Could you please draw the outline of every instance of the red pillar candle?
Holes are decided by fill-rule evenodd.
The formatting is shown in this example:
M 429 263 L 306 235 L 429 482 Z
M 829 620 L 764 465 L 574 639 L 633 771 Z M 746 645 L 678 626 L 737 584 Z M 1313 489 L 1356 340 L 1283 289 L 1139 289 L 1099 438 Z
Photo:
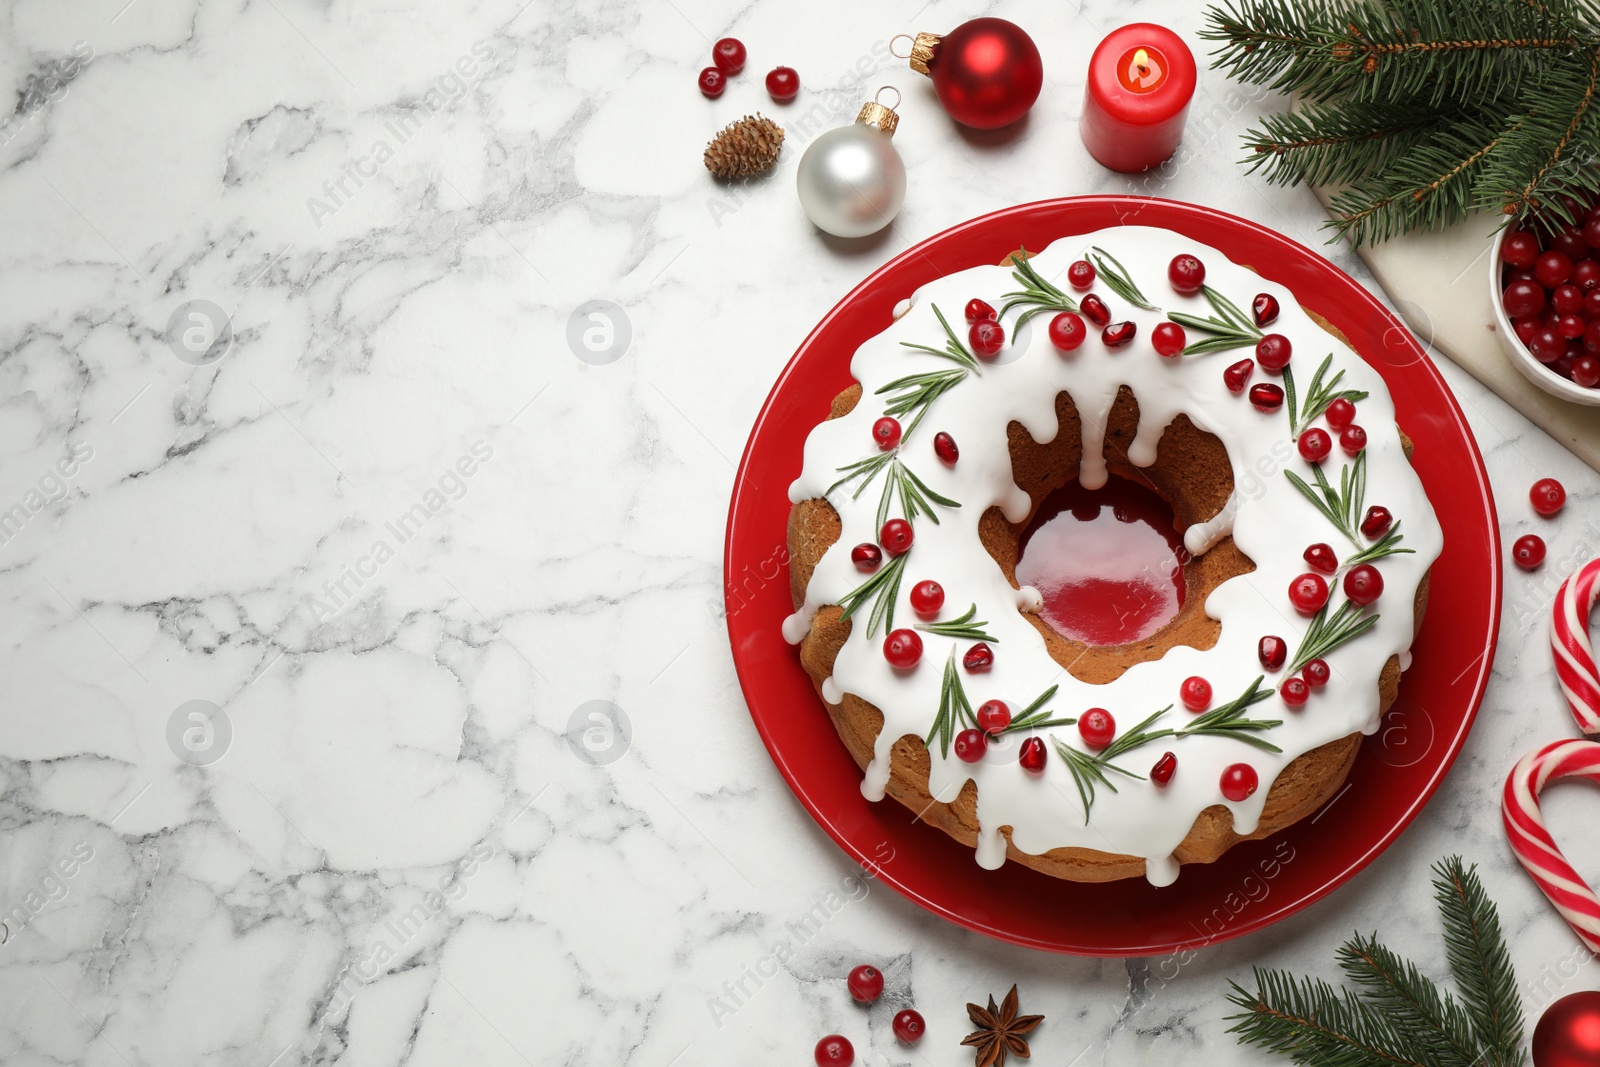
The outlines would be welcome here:
M 1080 133 L 1088 150 L 1104 167 L 1131 174 L 1159 165 L 1174 153 L 1182 137 L 1187 111 L 1197 83 L 1197 67 L 1191 51 L 1179 36 L 1163 26 L 1140 22 L 1114 30 L 1098 45 L 1090 61 Z

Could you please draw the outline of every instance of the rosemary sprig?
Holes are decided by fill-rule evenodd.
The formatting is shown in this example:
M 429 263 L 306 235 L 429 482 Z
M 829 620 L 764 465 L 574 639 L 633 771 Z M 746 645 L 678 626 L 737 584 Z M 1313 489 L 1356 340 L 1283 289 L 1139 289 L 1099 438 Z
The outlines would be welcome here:
M 1250 707 L 1273 696 L 1273 689 L 1263 688 L 1264 676 L 1259 676 L 1242 695 L 1231 702 L 1209 710 L 1175 732 L 1178 737 L 1194 735 L 1230 738 L 1270 752 L 1282 752 L 1280 748 L 1261 738 L 1252 736 L 1253 733 L 1269 730 L 1282 724 L 1282 720 L 1261 720 L 1244 718 L 1244 713 Z
M 1377 623 L 1380 616 L 1375 613 L 1367 615 L 1362 607 L 1346 600 L 1330 618 L 1327 604 L 1314 616 L 1297 652 L 1287 669 L 1286 674 L 1294 674 L 1313 659 L 1324 657 L 1333 650 L 1364 633 Z
M 1264 335 L 1253 321 L 1228 299 L 1210 286 L 1202 286 L 1202 292 L 1215 312 L 1212 316 L 1204 318 L 1180 312 L 1169 312 L 1166 318 L 1185 327 L 1200 330 L 1214 335 L 1187 345 L 1183 351 L 1183 355 L 1197 355 L 1253 345 Z
M 1058 719 L 1050 717 L 1052 713 L 1041 709 L 1055 695 L 1059 687 L 1055 685 L 1051 685 L 1000 732 L 1005 733 L 1056 726 L 1068 726 L 1076 724 L 1078 720 L 1074 717 Z
M 1363 563 L 1369 563 L 1393 554 L 1414 553 L 1413 549 L 1393 547 L 1403 538 L 1399 531 L 1401 524 L 1398 520 L 1383 537 L 1372 545 L 1344 560 L 1344 566 L 1348 567 Z
M 955 661 L 955 649 L 952 645 L 944 670 L 941 686 L 940 704 L 933 724 L 925 739 L 925 746 L 931 750 L 935 737 L 939 738 L 942 755 L 948 759 L 950 742 L 959 727 L 977 727 L 976 717 L 962 685 Z
M 1365 452 L 1358 454 L 1353 464 L 1341 468 L 1340 488 L 1336 491 L 1328 481 L 1320 464 L 1312 464 L 1311 468 L 1317 486 L 1314 490 L 1305 480 L 1291 470 L 1285 470 L 1286 477 L 1316 508 L 1360 550 L 1364 550 L 1358 529 L 1365 492 L 1366 478 Z
M 857 499 L 881 471 L 887 471 L 877 513 L 876 524 L 880 529 L 887 519 L 892 501 L 899 498 L 903 518 L 914 523 L 919 514 L 926 514 L 936 526 L 940 521 L 933 508 L 934 503 L 949 508 L 960 508 L 959 503 L 934 491 L 900 461 L 897 450 L 869 457 L 838 469 L 844 476 L 828 488 L 825 495 L 857 479 L 863 479 L 852 495 L 852 499 Z
M 1079 306 L 1075 299 L 1039 274 L 1029 261 L 1014 256 L 1012 260 L 1014 278 L 1022 288 L 1005 294 L 1005 300 L 998 314 L 1002 318 L 1015 307 L 1028 308 L 1016 319 L 1018 328 L 1035 315 L 1047 312 L 1078 312 Z
M 917 629 L 942 636 L 965 640 L 980 640 L 998 643 L 999 639 L 983 631 L 988 622 L 975 619 L 976 607 L 975 602 L 967 612 L 957 618 L 943 622 L 918 624 Z
M 1361 390 L 1338 390 L 1338 386 L 1345 373 L 1343 368 L 1324 384 L 1323 379 L 1332 364 L 1333 356 L 1330 352 L 1323 360 L 1312 378 L 1303 407 L 1297 409 L 1295 383 L 1291 367 L 1286 366 L 1282 373 L 1292 434 L 1297 436 L 1300 427 L 1307 426 L 1324 412 L 1335 400 L 1345 399 L 1355 403 L 1368 398 L 1369 392 Z
M 942 349 L 916 342 L 902 341 L 903 346 L 927 353 L 957 364 L 957 368 L 917 373 L 901 377 L 877 389 L 874 395 L 889 394 L 889 402 L 884 414 L 897 417 L 916 412 L 904 430 L 902 440 L 909 438 L 936 399 L 965 380 L 968 375 L 980 373 L 980 363 L 960 340 L 936 305 L 931 306 L 947 336 L 946 346 Z
M 1113 291 L 1126 301 L 1144 310 L 1157 310 L 1144 296 L 1132 280 L 1126 269 L 1114 256 L 1097 246 L 1093 246 L 1087 258 L 1096 266 L 1097 273 Z
M 1150 731 L 1149 727 L 1170 709 L 1170 704 L 1125 732 L 1099 753 L 1089 754 L 1056 740 L 1055 747 L 1072 777 L 1082 800 L 1086 826 L 1099 786 L 1104 786 L 1114 792 L 1118 792 L 1115 784 L 1107 775 L 1108 771 L 1133 779 L 1144 780 L 1145 776 L 1128 770 L 1112 762 L 1115 758 L 1152 741 L 1173 735 L 1175 731 L 1168 729 Z
M 841 620 L 848 619 L 869 601 L 873 604 L 868 619 L 867 637 L 872 639 L 881 625 L 885 632 L 893 628 L 894 607 L 902 581 L 909 553 L 904 553 L 889 560 L 859 586 L 840 600 L 842 611 Z
M 979 371 L 980 367 L 978 360 L 966 347 L 951 327 L 943 314 L 936 304 L 931 307 L 948 337 L 946 346 L 942 349 L 916 342 L 902 341 L 903 346 L 926 352 L 958 364 L 973 372 Z

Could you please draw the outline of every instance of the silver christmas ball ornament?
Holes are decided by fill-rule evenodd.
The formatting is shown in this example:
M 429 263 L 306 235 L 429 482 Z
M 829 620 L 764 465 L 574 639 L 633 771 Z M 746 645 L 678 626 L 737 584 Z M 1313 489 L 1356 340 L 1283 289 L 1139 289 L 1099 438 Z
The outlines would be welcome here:
M 797 185 L 800 202 L 808 218 L 821 230 L 839 237 L 854 238 L 873 234 L 892 222 L 903 205 L 906 186 L 905 164 L 891 141 L 899 119 L 895 111 L 874 99 L 863 106 L 854 124 L 830 130 L 814 140 L 806 149 L 797 168 Z

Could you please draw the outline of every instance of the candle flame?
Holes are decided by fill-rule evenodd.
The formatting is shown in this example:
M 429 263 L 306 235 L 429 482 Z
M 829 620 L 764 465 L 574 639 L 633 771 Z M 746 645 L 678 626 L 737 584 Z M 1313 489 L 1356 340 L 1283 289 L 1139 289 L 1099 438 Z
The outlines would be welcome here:
M 1147 50 L 1143 48 L 1139 48 L 1135 53 L 1133 62 L 1141 73 L 1146 73 L 1148 69 L 1149 56 Z

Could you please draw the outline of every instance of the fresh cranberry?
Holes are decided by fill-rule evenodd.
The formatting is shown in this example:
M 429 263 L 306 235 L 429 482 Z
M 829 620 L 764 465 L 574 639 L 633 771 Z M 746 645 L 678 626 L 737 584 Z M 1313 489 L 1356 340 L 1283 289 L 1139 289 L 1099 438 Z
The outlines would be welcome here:
M 1548 289 L 1552 289 L 1571 278 L 1572 266 L 1572 258 L 1564 252 L 1553 249 L 1540 254 L 1533 267 L 1537 280 Z
M 1255 296 L 1252 303 L 1252 317 L 1256 327 L 1265 327 L 1276 321 L 1280 313 L 1280 306 L 1278 300 L 1270 294 L 1262 293 Z
M 1577 384 L 1586 388 L 1592 388 L 1600 383 L 1600 360 L 1591 355 L 1584 355 L 1574 361 L 1571 370 L 1571 379 Z
M 885 657 L 892 667 L 899 670 L 909 670 L 916 666 L 922 655 L 922 640 L 915 630 L 901 628 L 890 632 L 884 642 L 883 649 Z
M 777 103 L 786 103 L 796 98 L 800 89 L 800 80 L 797 73 L 792 67 L 778 66 L 768 73 L 765 80 L 765 86 L 771 98 Z
M 1502 245 L 1502 260 L 1516 267 L 1532 267 L 1540 251 L 1538 242 L 1534 235 L 1524 230 L 1508 234 Z
M 1590 253 L 1590 247 L 1585 239 L 1583 226 L 1567 227 L 1555 234 L 1550 241 L 1551 248 L 1564 254 L 1574 261 Z
M 938 582 L 930 579 L 919 582 L 912 587 L 909 599 L 914 612 L 922 618 L 929 619 L 936 617 L 943 605 L 945 598 L 944 590 Z
M 916 1044 L 926 1031 L 924 1017 L 914 1009 L 906 1008 L 895 1014 L 892 1023 L 892 1028 L 895 1035 L 900 1041 L 910 1044 Z M 1040 741 L 1041 752 L 1043 746 Z
M 1181 354 L 1186 346 L 1186 334 L 1182 326 L 1174 322 L 1164 321 L 1156 326 L 1152 332 L 1152 345 L 1157 353 L 1164 357 L 1175 357 Z
M 890 556 L 900 556 L 913 545 L 914 536 L 911 524 L 903 519 L 889 519 L 880 530 L 880 543 Z
M 1158 786 L 1165 787 L 1171 782 L 1177 768 L 1177 759 L 1173 752 L 1167 750 L 1152 767 L 1149 776 L 1151 781 Z
M 1221 791 L 1225 798 L 1234 802 L 1242 802 L 1254 794 L 1258 787 L 1259 781 L 1258 775 L 1254 768 L 1245 763 L 1235 763 L 1226 768 L 1222 774 L 1220 782 Z
M 1048 328 L 1049 340 L 1059 351 L 1073 351 L 1082 344 L 1087 334 L 1087 329 L 1082 319 L 1078 314 L 1070 312 L 1062 312 L 1053 317 Z
M 1326 661 L 1320 658 L 1315 658 L 1306 663 L 1302 675 L 1307 684 L 1314 689 L 1319 689 L 1327 684 L 1331 676 L 1331 671 Z
M 1556 330 L 1564 338 L 1570 340 L 1580 338 L 1584 333 L 1587 325 L 1586 320 L 1576 314 L 1562 314 L 1557 321 Z
M 1576 284 L 1569 282 L 1556 287 L 1550 295 L 1550 303 L 1552 307 L 1558 314 L 1565 315 L 1575 314 L 1582 310 L 1584 299 L 1584 291 Z
M 1254 367 L 1254 360 L 1246 358 L 1231 365 L 1224 371 L 1224 382 L 1229 391 L 1236 394 L 1243 392 L 1253 373 Z
M 1600 217 L 1592 214 L 1584 226 L 1584 232 L 1585 242 L 1592 248 L 1600 248 Z
M 1067 270 L 1067 277 L 1070 285 L 1080 291 L 1089 289 L 1093 284 L 1096 278 L 1096 270 L 1092 263 L 1084 259 L 1080 259 L 1071 263 Z
M 1388 532 L 1393 522 L 1393 517 L 1387 508 L 1377 505 L 1368 508 L 1361 522 L 1360 527 L 1362 534 L 1370 540 L 1377 540 Z
M 1516 268 L 1509 271 L 1502 280 L 1507 284 L 1514 281 L 1523 281 L 1537 283 L 1537 279 L 1531 268 Z
M 1298 450 L 1302 458 L 1311 463 L 1319 463 L 1326 459 L 1331 452 L 1332 442 L 1328 433 L 1320 428 L 1312 428 L 1303 432 L 1298 441 Z
M 974 298 L 967 303 L 964 312 L 966 321 L 971 324 L 981 321 L 997 321 L 998 317 L 993 307 L 982 299 Z
M 993 652 L 990 646 L 983 642 L 978 642 L 968 649 L 963 658 L 963 666 L 970 673 L 982 673 L 987 671 L 992 667 L 994 660 Z
M 1530 491 L 1530 500 L 1535 511 L 1542 516 L 1552 516 L 1561 511 L 1565 504 L 1566 494 L 1563 485 L 1555 478 L 1543 478 L 1534 483 Z
M 1198 293 L 1203 287 L 1206 273 L 1203 263 L 1196 257 L 1190 254 L 1180 254 L 1171 260 L 1168 270 L 1169 279 L 1175 291 L 1184 294 Z
M 1546 545 L 1542 538 L 1534 534 L 1528 534 L 1519 538 L 1514 542 L 1512 554 L 1516 563 L 1525 570 L 1533 570 L 1541 565 L 1546 555 Z
M 852 561 L 858 570 L 865 572 L 875 571 L 882 561 L 882 552 L 877 545 L 870 543 L 861 543 L 853 548 L 851 554 Z
M 698 82 L 700 90 L 705 97 L 713 99 L 721 96 L 726 87 L 726 75 L 713 65 L 703 69 L 699 75 Z
M 948 432 L 939 431 L 934 438 L 933 445 L 936 456 L 947 466 L 954 466 L 959 458 L 959 450 L 953 438 Z
M 1586 298 L 1588 293 L 1595 291 L 1600 285 L 1600 262 L 1585 257 L 1574 264 L 1572 284 L 1576 285 L 1580 293 Z
M 1042 739 L 1036 736 L 1027 738 L 1022 744 L 1019 753 L 1019 763 L 1025 771 L 1032 773 L 1042 773 L 1045 768 L 1047 760 L 1047 750 Z
M 997 322 L 990 320 L 979 320 L 971 325 L 969 332 L 969 342 L 975 354 L 982 360 L 991 361 L 999 354 L 1004 345 L 1005 339 L 1004 329 Z
M 1091 708 L 1080 717 L 1077 724 L 1080 734 L 1085 745 L 1092 749 L 1103 749 L 1114 740 L 1116 729 L 1113 716 L 1105 709 Z
M 1133 340 L 1137 331 L 1136 323 L 1130 321 L 1122 321 L 1105 327 L 1102 331 L 1102 342 L 1109 348 L 1120 348 L 1125 346 Z
M 1206 679 L 1198 676 L 1190 676 L 1180 684 L 1180 698 L 1185 707 L 1192 711 L 1202 711 L 1209 707 L 1212 701 L 1212 687 Z
M 1297 675 L 1286 679 L 1279 688 L 1279 693 L 1281 698 L 1288 707 L 1295 708 L 1301 707 L 1309 700 L 1310 688 L 1305 680 Z
M 1381 596 L 1384 584 L 1380 572 L 1370 564 L 1359 564 L 1346 573 L 1343 580 L 1344 593 L 1351 602 L 1364 606 L 1371 604 Z
M 1513 330 L 1521 343 L 1526 347 L 1531 340 L 1534 333 L 1539 329 L 1542 324 L 1538 318 L 1534 317 L 1514 320 L 1513 325 Z M 1600 333 L 1595 333 L 1596 343 L 1595 351 L 1600 351 Z M 1586 329 L 1584 343 L 1587 348 L 1589 343 L 1590 331 Z
M 1552 363 L 1559 359 L 1567 352 L 1566 340 L 1554 326 L 1544 326 L 1534 332 L 1527 344 L 1530 353 L 1541 363 Z
M 979 729 L 966 729 L 956 735 L 953 747 L 958 758 L 967 763 L 975 763 L 981 760 L 986 752 L 987 744 L 987 735 Z
M 1249 393 L 1250 402 L 1260 411 L 1270 413 L 1278 410 L 1282 405 L 1284 398 L 1284 393 L 1281 387 L 1270 383 L 1262 383 L 1251 387 Z
M 847 980 L 847 988 L 853 999 L 861 1003 L 871 1003 L 881 996 L 884 986 L 884 978 L 881 972 L 870 965 L 863 964 L 856 967 L 850 971 Z
M 1502 292 L 1502 306 L 1507 315 L 1514 319 L 1524 318 L 1539 314 L 1546 307 L 1545 291 L 1536 281 L 1512 280 Z
M 1010 724 L 1012 716 L 1008 705 L 1003 701 L 997 699 L 984 702 L 977 711 L 976 717 L 979 728 L 989 735 L 997 735 L 1005 730 Z
M 851 1042 L 841 1035 L 830 1035 L 821 1039 L 814 1048 L 814 1060 L 818 1067 L 850 1067 L 854 1062 L 854 1051 Z
M 890 451 L 898 445 L 902 437 L 902 428 L 897 419 L 885 415 L 874 422 L 872 433 L 875 441 L 881 451 Z
M 718 40 L 713 46 L 712 51 L 714 63 L 719 70 L 730 76 L 738 74 L 746 64 L 746 48 L 737 38 L 727 37 Z
M 1313 615 L 1326 604 L 1329 594 L 1329 588 L 1326 580 L 1319 574 L 1307 572 L 1299 576 L 1291 582 L 1289 589 L 1289 599 L 1297 611 L 1306 616 Z
M 1600 287 L 1586 294 L 1583 313 L 1588 318 L 1592 320 L 1600 317 Z
M 1270 672 L 1274 672 L 1282 668 L 1286 661 L 1288 651 L 1286 642 L 1280 637 L 1269 635 L 1261 638 L 1258 644 L 1258 657 L 1263 668 Z
M 1325 543 L 1315 543 L 1307 548 L 1303 554 L 1303 559 L 1314 569 L 1326 574 L 1330 574 L 1336 571 L 1339 565 L 1339 559 L 1331 546 Z
M 1357 414 L 1355 405 L 1348 398 L 1340 397 L 1329 403 L 1324 413 L 1324 417 L 1330 428 L 1340 430 L 1352 424 Z
M 1275 374 L 1279 373 L 1290 363 L 1292 348 L 1288 338 L 1280 334 L 1268 334 L 1258 341 L 1255 348 L 1256 359 L 1264 371 Z
M 1367 443 L 1367 435 L 1364 429 L 1356 424 L 1341 431 L 1340 438 L 1341 449 L 1353 457 L 1363 451 Z
M 1080 303 L 1081 312 L 1095 325 L 1103 327 L 1109 324 L 1111 316 L 1109 309 L 1102 299 L 1093 293 L 1084 297 Z

